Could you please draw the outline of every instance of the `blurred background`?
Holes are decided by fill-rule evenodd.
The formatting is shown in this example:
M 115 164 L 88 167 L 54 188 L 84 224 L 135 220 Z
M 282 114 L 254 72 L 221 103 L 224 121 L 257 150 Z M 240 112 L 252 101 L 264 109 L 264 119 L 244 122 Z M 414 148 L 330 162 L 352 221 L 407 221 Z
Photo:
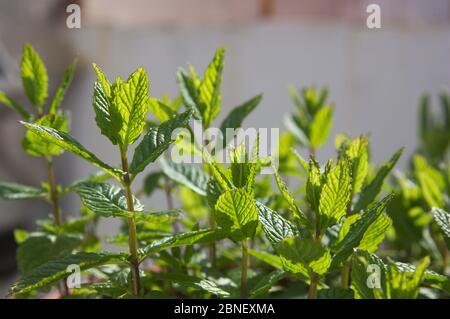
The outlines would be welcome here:
M 298 87 L 313 85 L 330 87 L 330 100 L 336 104 L 333 134 L 345 132 L 353 136 L 363 133 L 370 133 L 375 162 L 383 161 L 402 145 L 407 148 L 399 166 L 405 166 L 417 143 L 416 128 L 419 97 L 426 91 L 435 94 L 450 86 L 450 0 L 370 0 L 140 0 L 70 0 L 0 0 L 0 89 L 22 103 L 27 102 L 21 88 L 20 63 L 23 42 L 30 42 L 41 55 L 48 68 L 50 83 L 50 96 L 54 92 L 67 65 L 74 57 L 78 57 L 77 73 L 62 107 L 72 112 L 72 133 L 89 149 L 95 150 L 106 162 L 115 164 L 118 154 L 96 128 L 92 107 L 92 86 L 95 78 L 91 66 L 92 61 L 98 63 L 112 80 L 117 74 L 125 77 L 140 65 L 149 71 L 150 93 L 155 98 L 167 93 L 174 98 L 177 94 L 175 73 L 178 67 L 192 63 L 200 73 L 209 62 L 218 46 L 224 45 L 227 49 L 222 94 L 224 112 L 258 93 L 265 93 L 262 103 L 246 122 L 245 126 L 283 128 L 283 114 L 295 110 L 287 91 L 288 83 Z M 17 122 L 18 118 L 12 111 L 2 106 L 0 112 L 0 180 L 38 185 L 46 179 L 44 161 L 26 156 L 19 145 L 25 131 Z M 4 295 L 15 274 L 15 249 L 13 228 L 29 228 L 35 219 L 45 217 L 50 208 L 40 202 L 0 201 L 0 295 Z M 68 153 L 56 161 L 58 180 L 64 184 L 96 170 Z M 66 25 L 66 8 L 71 2 L 81 6 L 81 29 L 68 29 Z M 381 29 L 368 29 L 366 25 L 366 8 L 371 2 L 381 6 Z M 109 219 L 100 223 L 99 233 L 106 237 L 117 232 L 120 222 Z M 78 198 L 70 197 L 63 203 L 64 215 L 77 214 Z M 163 208 L 161 194 L 156 194 L 148 203 L 153 208 Z M 332 154 L 334 147 L 331 143 L 317 154 L 322 159 Z

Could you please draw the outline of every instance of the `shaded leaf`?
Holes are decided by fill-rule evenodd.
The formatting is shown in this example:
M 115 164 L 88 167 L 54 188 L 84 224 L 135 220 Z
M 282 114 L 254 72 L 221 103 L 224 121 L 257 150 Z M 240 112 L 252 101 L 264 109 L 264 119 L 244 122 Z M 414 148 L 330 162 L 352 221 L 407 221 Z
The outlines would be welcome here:
M 31 272 L 37 267 L 49 261 L 60 259 L 70 254 L 77 247 L 81 244 L 83 238 L 79 235 L 67 234 L 62 234 L 57 236 L 46 234 L 35 233 L 30 235 L 23 243 L 21 243 L 17 250 L 17 260 L 19 269 L 22 275 L 26 275 Z
M 10 293 L 14 294 L 27 293 L 45 286 L 69 275 L 72 273 L 68 268 L 69 265 L 78 265 L 82 271 L 83 270 L 107 264 L 122 262 L 124 262 L 126 258 L 126 254 L 98 253 L 90 253 L 80 252 L 75 254 L 69 255 L 59 260 L 51 261 L 45 263 L 34 269 L 12 286 Z
M 318 291 L 317 296 L 318 299 L 354 299 L 354 293 L 352 289 L 334 288 L 328 288 L 326 289 L 322 289 Z
M 103 71 L 95 64 L 92 65 L 97 75 L 97 79 L 94 84 L 93 99 L 93 107 L 96 115 L 95 118 L 97 125 L 100 128 L 101 134 L 105 135 L 116 146 L 119 142 L 119 132 L 122 127 L 122 120 L 118 108 L 113 103 L 113 90 Z
M 177 71 L 177 79 L 180 92 L 184 102 L 188 109 L 193 110 L 194 118 L 198 120 L 202 120 L 202 113 L 199 105 L 198 98 L 197 87 L 195 79 L 191 78 L 182 68 Z
M 304 278 L 309 278 L 314 273 L 321 275 L 326 274 L 331 263 L 331 255 L 329 249 L 323 246 L 319 243 L 308 239 L 304 239 L 297 237 L 285 239 L 277 245 L 277 250 L 280 255 L 284 268 L 289 271 Z
M 352 288 L 355 292 L 355 298 L 360 299 L 367 299 L 384 298 L 384 293 L 386 286 L 386 266 L 380 258 L 374 254 L 363 250 L 356 250 L 352 258 L 352 265 L 351 278 Z
M 189 188 L 200 195 L 205 196 L 206 192 L 207 184 L 209 177 L 204 171 L 200 165 L 196 164 L 178 163 L 162 158 L 160 160 L 160 164 L 163 171 L 168 177 L 177 182 Z
M 6 182 L 0 182 L 0 199 L 6 199 L 10 200 L 15 199 L 23 199 L 44 198 L 47 196 L 47 192 L 42 189 L 37 188 L 29 186 L 14 183 Z
M 159 171 L 155 172 L 153 172 L 149 174 L 145 177 L 143 191 L 144 189 L 145 194 L 148 196 L 152 195 L 153 193 L 160 185 L 159 180 L 164 176 L 163 172 Z
M 276 181 L 277 184 L 281 194 L 289 206 L 290 209 L 295 215 L 299 219 L 303 226 L 310 227 L 311 227 L 311 223 L 305 215 L 300 209 L 296 203 L 294 198 L 293 198 L 284 182 L 282 180 L 275 167 L 273 167 L 273 169 Z
M 280 270 L 283 270 L 283 266 L 280 257 L 263 251 L 253 250 L 255 249 L 249 249 L 249 254 L 259 260 L 265 263 L 270 266 Z
M 220 240 L 226 238 L 227 232 L 222 229 L 218 228 L 216 229 L 203 229 L 195 231 L 177 234 L 157 240 L 153 242 L 149 245 L 145 247 L 140 250 L 140 254 L 142 259 L 169 248 L 189 245 L 200 244 L 204 244 Z
M 433 207 L 431 212 L 435 221 L 441 229 L 445 240 L 447 244 L 447 248 L 450 249 L 450 214 L 442 209 L 435 207 Z
M 262 277 L 251 290 L 249 295 L 255 297 L 260 296 L 266 294 L 278 281 L 286 277 L 287 277 L 288 273 L 286 271 L 280 270 L 276 270 Z
M 333 267 L 339 265 L 346 260 L 352 253 L 354 248 L 358 247 L 360 245 L 363 238 L 369 228 L 377 219 L 383 212 L 390 200 L 392 199 L 393 195 L 388 195 L 380 201 L 375 204 L 355 222 L 351 225 L 347 235 L 346 235 L 342 241 L 338 242 L 335 248 L 335 254 L 333 258 Z M 369 242 L 366 246 L 371 244 Z
M 289 237 L 294 237 L 298 235 L 298 229 L 289 221 L 284 218 L 276 212 L 272 210 L 260 202 L 256 201 L 256 206 L 258 210 L 259 214 L 258 213 L 259 219 L 269 241 L 273 244 L 280 242 Z
M 145 135 L 140 144 L 136 147 L 130 167 L 130 173 L 137 174 L 145 169 L 148 164 L 155 161 L 175 140 L 177 137 L 172 134 L 179 128 L 186 126 L 192 114 L 190 110 L 177 115 L 156 127 L 152 127 Z
M 362 189 L 360 196 L 358 200 L 353 209 L 354 212 L 358 212 L 366 208 L 369 204 L 375 200 L 376 196 L 380 193 L 382 186 L 383 182 L 392 169 L 395 165 L 403 152 L 403 148 L 401 148 L 392 156 L 390 160 L 382 165 L 377 172 L 377 173 L 373 180 Z

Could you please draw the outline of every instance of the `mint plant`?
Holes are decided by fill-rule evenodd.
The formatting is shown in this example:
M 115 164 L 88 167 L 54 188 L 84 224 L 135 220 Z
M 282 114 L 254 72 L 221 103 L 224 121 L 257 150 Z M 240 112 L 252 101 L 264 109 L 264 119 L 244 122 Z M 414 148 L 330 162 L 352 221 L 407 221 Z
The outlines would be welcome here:
M 94 67 L 98 77 L 94 87 L 94 97 L 93 104 L 96 115 L 96 121 L 101 133 L 107 137 L 113 145 L 117 145 L 120 153 L 121 168 L 115 168 L 103 162 L 72 137 L 62 131 L 52 128 L 26 122 L 22 122 L 27 128 L 50 143 L 70 151 L 104 170 L 120 182 L 122 189 L 112 184 L 90 183 L 83 183 L 76 189 L 84 205 L 93 212 L 103 217 L 120 216 L 128 220 L 129 257 L 133 294 L 138 295 L 140 291 L 140 283 L 138 245 L 136 230 L 136 219 L 151 217 L 155 215 L 167 214 L 171 212 L 145 212 L 141 203 L 133 196 L 131 188 L 133 180 L 150 163 L 156 160 L 173 141 L 172 133 L 176 128 L 185 126 L 191 115 L 190 111 L 181 114 L 148 131 L 135 150 L 131 163 L 129 164 L 127 155 L 128 147 L 136 141 L 144 130 L 149 98 L 147 74 L 143 68 L 138 69 L 125 81 L 117 77 L 114 83 L 110 84 L 105 75 L 95 64 Z
M 420 136 L 419 151 L 434 163 L 438 163 L 445 162 L 448 155 L 448 148 L 450 144 L 450 101 L 448 95 L 442 92 L 439 96 L 441 111 L 438 117 L 436 117 L 434 112 L 431 112 L 430 105 L 430 97 L 428 94 L 424 94 L 421 99 L 420 108 L 419 137 Z
M 60 108 L 75 71 L 75 62 L 70 64 L 52 100 L 47 104 L 48 84 L 46 68 L 36 51 L 27 43 L 24 48 L 21 70 L 24 90 L 33 109 L 26 108 L 0 91 L 0 101 L 19 115 L 26 131 L 22 146 L 28 155 L 45 159 L 49 178 L 39 186 L 27 186 L 12 182 L 0 182 L 0 199 L 41 199 L 49 203 L 52 213 L 50 218 L 37 221 L 34 231 L 16 230 L 17 258 L 21 277 L 11 288 L 10 295 L 19 298 L 40 297 L 56 287 L 60 298 L 322 298 L 335 299 L 446 298 L 450 292 L 448 265 L 450 234 L 450 187 L 446 120 L 441 122 L 432 115 L 426 97 L 422 100 L 420 144 L 408 169 L 401 173 L 397 166 L 402 147 L 380 166 L 371 162 L 370 142 L 367 136 L 350 137 L 342 134 L 335 137 L 336 156 L 321 163 L 316 156 L 317 151 L 328 142 L 333 119 L 334 106 L 327 102 L 328 89 L 305 88 L 298 91 L 290 87 L 290 93 L 297 111 L 286 118 L 287 131 L 281 135 L 278 154 L 272 156 L 261 153 L 261 135 L 242 141 L 236 132 L 263 99 L 261 93 L 233 108 L 216 123 L 222 109 L 221 85 L 224 72 L 225 49 L 219 48 L 201 76 L 192 67 L 178 69 L 176 76 L 179 92 L 175 98 L 150 96 L 147 71 L 139 67 L 125 80 L 117 77 L 111 82 L 97 64 L 92 65 L 97 80 L 93 83 L 93 115 L 101 135 L 105 136 L 117 150 L 117 158 L 102 159 L 69 134 L 69 116 Z M 58 184 L 52 162 L 65 151 L 70 152 L 100 169 L 67 185 Z M 123 253 L 101 251 L 95 224 L 101 218 L 119 218 L 124 222 L 121 230 L 107 241 L 124 247 Z M 74 192 L 80 197 L 79 216 L 70 216 L 59 207 L 65 195 Z M 140 200 L 162 190 L 167 202 L 164 210 L 146 209 Z M 448 98 L 444 94 L 440 98 L 444 113 L 448 116 Z M 78 272 L 83 274 L 81 282 L 72 283 Z M 144 174 L 143 184 L 137 187 L 136 178 Z M 260 174 L 271 169 L 271 175 Z
M 322 146 L 327 140 L 332 127 L 333 109 L 333 104 L 327 103 L 328 91 L 326 87 L 318 91 L 315 87 L 304 88 L 298 92 L 293 86 L 289 86 L 289 93 L 296 108 L 296 113 L 289 115 L 285 118 L 285 124 L 288 129 L 296 139 L 297 143 L 304 147 L 309 148 L 310 154 L 315 155 L 316 149 Z
M 10 182 L 0 182 L 0 199 L 44 199 L 51 205 L 52 213 L 52 219 L 51 223 L 46 222 L 42 224 L 44 233 L 35 233 L 29 234 L 24 231 L 16 233 L 20 246 L 18 252 L 18 261 L 20 270 L 25 274 L 33 267 L 47 261 L 32 251 L 38 247 L 42 250 L 50 249 L 44 257 L 51 259 L 59 255 L 68 253 L 82 242 L 79 234 L 62 234 L 65 226 L 60 205 L 60 199 L 70 188 L 63 190 L 57 183 L 53 164 L 54 158 L 58 157 L 63 153 L 63 149 L 44 140 L 28 129 L 22 141 L 22 147 L 28 155 L 45 159 L 47 166 L 47 172 L 48 180 L 39 187 L 28 186 Z M 47 70 L 39 55 L 30 44 L 25 44 L 23 48 L 23 55 L 21 65 L 21 72 L 23 89 L 32 107 L 27 109 L 4 93 L 0 91 L 0 102 L 15 111 L 24 120 L 34 123 L 54 128 L 67 132 L 69 128 L 69 121 L 68 114 L 59 110 L 73 77 L 76 64 L 75 59 L 68 67 L 61 82 L 50 103 L 46 105 L 48 97 L 48 81 Z

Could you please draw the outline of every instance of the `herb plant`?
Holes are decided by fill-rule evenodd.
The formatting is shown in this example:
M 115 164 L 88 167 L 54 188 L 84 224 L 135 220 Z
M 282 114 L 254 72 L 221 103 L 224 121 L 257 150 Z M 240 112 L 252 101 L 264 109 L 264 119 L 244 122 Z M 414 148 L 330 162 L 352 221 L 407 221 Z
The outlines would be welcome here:
M 51 218 L 37 221 L 34 231 L 17 230 L 15 234 L 18 245 L 17 257 L 21 278 L 11 288 L 10 295 L 19 298 L 41 297 L 55 287 L 60 298 L 359 298 L 447 298 L 450 290 L 448 271 L 450 234 L 450 165 L 448 161 L 449 105 L 447 94 L 440 97 L 446 120 L 440 122 L 433 117 L 426 97 L 422 99 L 419 147 L 406 172 L 395 169 L 402 152 L 402 147 L 383 163 L 375 165 L 371 162 L 369 136 L 352 137 L 342 134 L 335 137 L 336 156 L 323 163 L 318 160 L 317 152 L 329 139 L 335 106 L 327 102 L 329 89 L 306 88 L 289 90 L 297 112 L 286 117 L 287 131 L 281 134 L 278 157 L 260 154 L 260 134 L 252 141 L 241 141 L 226 131 L 240 128 L 263 98 L 258 95 L 231 109 L 218 124 L 216 120 L 222 109 L 221 86 L 225 55 L 223 47 L 217 50 L 212 60 L 201 75 L 191 66 L 179 69 L 176 75 L 180 96 L 158 98 L 150 97 L 147 71 L 140 67 L 125 80 L 117 77 L 111 82 L 97 64 L 92 65 L 97 78 L 93 86 L 93 108 L 98 128 L 117 150 L 117 158 L 105 160 L 86 148 L 69 133 L 68 114 L 59 109 L 74 74 L 75 62 L 70 64 L 51 102 L 47 106 L 48 82 L 46 69 L 38 53 L 27 43 L 24 47 L 21 70 L 24 90 L 33 108 L 32 112 L 0 91 L 0 102 L 17 112 L 26 131 L 21 147 L 31 156 L 42 157 L 47 163 L 49 180 L 38 186 L 27 186 L 11 182 L 0 182 L 0 199 L 42 199 L 50 204 Z M 65 151 L 71 152 L 101 170 L 67 185 L 60 185 L 55 176 L 53 161 Z M 123 252 L 115 253 L 101 250 L 95 227 L 99 218 L 119 218 L 123 220 L 121 232 L 106 240 L 124 247 Z M 80 197 L 80 211 L 78 217 L 70 217 L 61 211 L 60 201 L 72 191 Z M 141 199 L 160 191 L 166 196 L 167 206 L 164 210 L 145 209 Z M 201 161 L 188 163 L 175 160 L 174 153 L 195 156 Z M 74 270 L 83 272 L 81 285 L 73 285 Z M 201 142 L 190 136 L 196 129 L 195 124 L 201 123 Z M 230 160 L 226 164 L 217 159 L 217 150 L 223 150 Z M 215 124 L 225 137 L 218 142 L 211 130 Z M 144 174 L 143 185 L 138 185 L 136 177 Z M 271 175 L 261 175 L 262 169 L 272 171 Z M 219 148 L 208 147 L 214 140 Z

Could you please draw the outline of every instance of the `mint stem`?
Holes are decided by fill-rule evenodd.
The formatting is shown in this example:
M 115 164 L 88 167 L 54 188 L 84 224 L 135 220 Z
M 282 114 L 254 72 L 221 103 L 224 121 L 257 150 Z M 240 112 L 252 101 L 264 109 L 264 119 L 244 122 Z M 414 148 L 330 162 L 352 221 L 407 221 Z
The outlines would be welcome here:
M 240 296 L 243 300 L 248 298 L 248 282 L 247 284 L 248 276 L 248 267 L 249 261 L 248 248 L 248 244 L 247 239 L 246 239 L 242 241 L 242 250 L 241 271 L 241 281 Z
M 138 247 L 136 231 L 136 226 L 135 222 L 133 218 L 128 218 L 128 229 L 129 241 L 130 263 L 130 267 L 131 273 L 133 294 L 138 295 L 140 290 L 140 284 L 139 265 L 137 249 Z M 131 181 L 129 172 L 128 161 L 126 151 L 121 149 L 121 156 L 122 168 L 125 173 L 122 180 L 126 195 L 127 205 L 128 211 L 134 212 L 134 204 L 133 197 L 131 189 Z

